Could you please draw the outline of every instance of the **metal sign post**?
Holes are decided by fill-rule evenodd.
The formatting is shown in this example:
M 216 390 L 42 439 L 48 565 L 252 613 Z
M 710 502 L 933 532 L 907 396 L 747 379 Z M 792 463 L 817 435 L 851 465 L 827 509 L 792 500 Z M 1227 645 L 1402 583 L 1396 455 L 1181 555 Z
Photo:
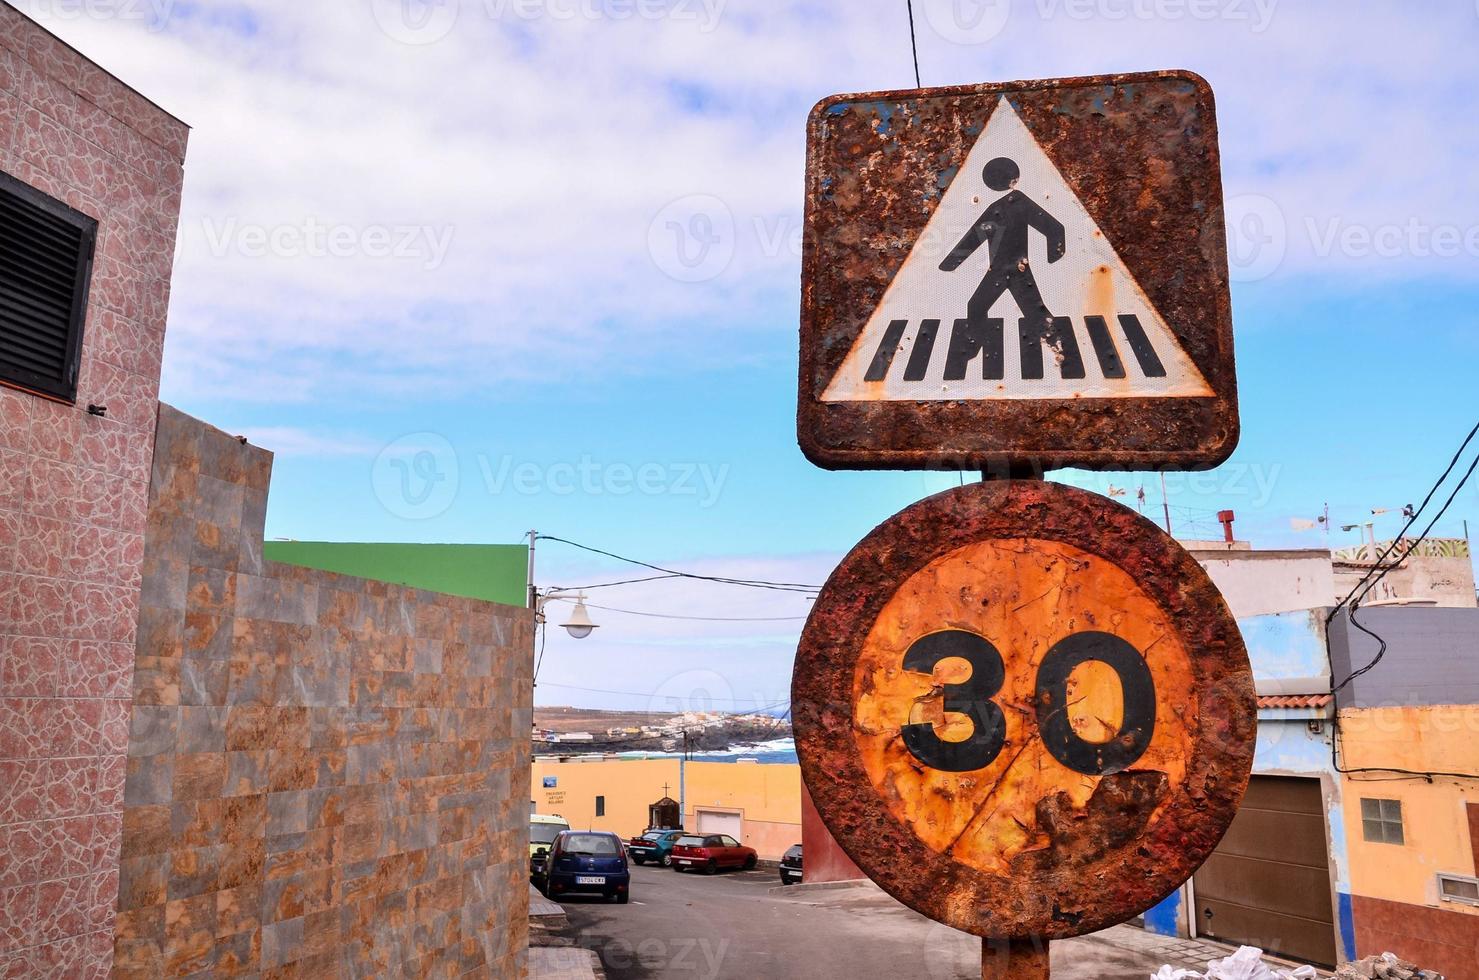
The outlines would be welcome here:
M 1121 504 L 1039 478 L 1057 467 L 1206 468 L 1226 460 L 1239 433 L 1215 114 L 1208 84 L 1188 72 L 1152 73 L 831 97 L 809 119 L 798 434 L 804 453 L 821 467 L 981 469 L 989 480 L 926 499 L 883 523 L 847 556 L 820 593 L 799 645 L 793 679 L 793 721 L 804 780 L 823 820 L 850 859 L 889 894 L 933 920 L 983 937 L 982 978 L 1047 979 L 1050 941 L 1103 929 L 1144 912 L 1181 886 L 1212 851 L 1238 811 L 1251 771 L 1257 717 L 1252 675 L 1238 627 L 1206 573 L 1172 537 Z
M 1049 943 L 1045 941 L 1040 944 L 1029 941 L 1010 940 L 996 943 L 987 939 L 982 939 L 982 980 L 1050 980 Z
M 803 776 L 821 816 L 850 858 L 889 894 L 930 918 L 986 938 L 983 975 L 1026 976 L 1047 966 L 1046 942 L 1107 928 L 1141 913 L 1178 888 L 1211 852 L 1236 813 L 1251 771 L 1256 715 L 1253 681 L 1241 636 L 1221 596 L 1196 561 L 1170 537 L 1130 509 L 1085 491 L 1050 483 L 1004 481 L 969 485 L 919 502 L 880 526 L 848 555 L 823 588 L 800 641 L 793 682 L 794 723 Z

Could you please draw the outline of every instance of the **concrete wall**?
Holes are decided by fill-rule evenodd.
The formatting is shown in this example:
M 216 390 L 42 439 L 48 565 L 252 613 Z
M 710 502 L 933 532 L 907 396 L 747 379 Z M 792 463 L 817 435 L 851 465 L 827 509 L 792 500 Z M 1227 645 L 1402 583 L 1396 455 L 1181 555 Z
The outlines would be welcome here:
M 1444 607 L 1474 608 L 1477 604 L 1472 559 L 1466 555 L 1459 557 L 1412 555 L 1385 576 L 1370 592 L 1363 601 L 1369 604 L 1418 599 Z M 1339 564 L 1335 565 L 1335 581 L 1341 598 L 1351 592 L 1370 570 L 1370 564 Z
M 150 501 L 128 755 L 115 971 L 119 978 L 202 975 L 347 976 L 387 975 L 519 977 L 527 939 L 527 770 L 531 718 L 532 621 L 529 611 L 265 561 L 260 554 L 272 456 L 161 405 Z
M 1471 876 L 1479 875 L 1468 805 L 1479 805 L 1479 783 L 1471 778 L 1401 778 L 1397 773 L 1352 773 L 1346 783 L 1345 818 L 1349 840 L 1358 947 L 1361 956 L 1390 950 L 1455 978 L 1479 976 L 1479 908 L 1439 900 L 1436 874 L 1440 872 Z M 1341 711 L 1342 764 L 1347 769 L 1390 767 L 1420 771 L 1479 772 L 1479 704 L 1443 706 L 1400 706 L 1368 709 L 1354 708 Z M 1364 840 L 1361 798 L 1400 800 L 1405 843 L 1399 845 Z
M 1328 692 L 1330 684 L 1325 621 L 1328 609 L 1321 608 L 1241 618 L 1238 625 L 1248 650 L 1258 692 L 1266 695 L 1289 694 L 1312 694 Z
M 680 799 L 680 778 L 684 783 L 684 827 L 696 830 L 698 809 L 735 813 L 742 817 L 742 843 L 755 848 L 762 860 L 777 860 L 790 845 L 801 842 L 801 790 L 799 768 L 796 764 L 756 764 L 713 762 L 688 762 L 683 777 L 678 759 L 600 759 L 584 762 L 573 756 L 566 761 L 535 761 L 532 771 L 533 802 L 537 813 L 562 815 L 573 827 L 612 831 L 626 838 L 639 833 L 647 826 L 648 806 L 665 796 Z M 595 797 L 604 797 L 604 816 L 595 815 Z M 546 777 L 556 780 L 555 787 L 544 787 Z
M 1330 553 L 1323 550 L 1288 551 L 1218 551 L 1193 549 L 1192 554 L 1204 568 L 1222 593 L 1235 617 L 1240 619 L 1276 613 L 1293 612 L 1331 605 L 1337 600 Z
M 1343 780 L 1335 773 L 1331 750 L 1331 712 L 1328 708 L 1260 709 L 1253 774 L 1319 779 L 1324 805 L 1337 950 L 1347 959 L 1355 957 L 1356 943 Z M 1260 693 L 1287 694 L 1315 694 L 1329 691 L 1323 609 L 1314 609 L 1239 619 L 1238 625 L 1246 644 Z M 1145 914 L 1146 929 L 1166 935 L 1186 936 L 1196 927 L 1188 918 L 1190 899 L 1185 887 Z
M 1479 608 L 1405 607 L 1364 608 L 1358 612 L 1358 622 L 1387 641 L 1387 650 L 1378 666 L 1354 680 L 1337 695 L 1341 707 L 1372 707 L 1390 705 L 1450 705 L 1479 703 Z M 1344 612 L 1331 623 L 1331 652 L 1337 683 L 1375 658 L 1380 648 L 1376 639 L 1352 627 Z
M 816 809 L 809 793 L 803 784 L 803 816 L 804 882 L 811 883 L 858 880 L 867 877 L 843 850 L 832 835 Z
M 124 770 L 150 459 L 187 128 L 6 5 L 0 2 L 0 170 L 98 220 L 98 239 L 82 346 L 76 406 L 0 387 L 0 855 L 0 975 L 106 976 L 111 959 L 122 820 Z M 89 403 L 107 406 L 106 419 L 88 415 Z

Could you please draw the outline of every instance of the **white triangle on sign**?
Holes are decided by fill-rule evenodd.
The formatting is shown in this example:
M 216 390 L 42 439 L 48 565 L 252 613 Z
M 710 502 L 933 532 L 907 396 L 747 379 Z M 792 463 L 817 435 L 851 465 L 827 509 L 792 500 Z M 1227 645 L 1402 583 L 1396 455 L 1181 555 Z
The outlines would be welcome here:
M 1004 96 L 822 398 L 826 401 L 935 401 L 944 400 L 1209 397 L 1215 394 L 1114 249 Z

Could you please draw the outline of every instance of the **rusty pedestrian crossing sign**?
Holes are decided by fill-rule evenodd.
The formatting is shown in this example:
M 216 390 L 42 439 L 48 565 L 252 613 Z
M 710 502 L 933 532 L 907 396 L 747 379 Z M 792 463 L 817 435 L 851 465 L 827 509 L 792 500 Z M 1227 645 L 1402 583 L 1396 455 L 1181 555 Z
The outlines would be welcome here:
M 799 420 L 800 443 L 810 459 L 828 468 L 1013 467 L 1210 467 L 1225 460 L 1237 443 L 1238 424 L 1227 266 L 1214 108 L 1208 84 L 1188 72 L 1155 73 L 835 97 L 820 102 L 810 118 Z

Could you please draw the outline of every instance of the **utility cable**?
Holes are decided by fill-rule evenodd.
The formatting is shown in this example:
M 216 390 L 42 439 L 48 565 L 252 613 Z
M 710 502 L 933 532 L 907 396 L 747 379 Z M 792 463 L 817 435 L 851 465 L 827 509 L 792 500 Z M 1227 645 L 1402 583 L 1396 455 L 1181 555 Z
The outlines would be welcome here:
M 790 622 L 807 620 L 808 616 L 750 617 L 714 617 L 671 614 L 626 609 L 586 602 L 587 607 L 622 614 L 650 618 L 685 621 L 735 623 L 762 622 Z M 553 598 L 552 601 L 573 602 L 577 600 L 569 596 L 561 595 Z
M 1377 654 L 1367 663 L 1330 688 L 1333 697 L 1359 677 L 1374 669 L 1383 659 L 1390 645 L 1385 639 L 1359 621 L 1357 616 L 1363 599 L 1393 570 L 1401 565 L 1427 538 L 1479 466 L 1479 454 L 1475 457 L 1444 503 L 1417 538 L 1407 544 L 1405 535 L 1452 473 L 1479 429 L 1477 422 L 1442 473 L 1391 545 L 1381 553 L 1373 567 L 1326 618 L 1327 663 L 1334 671 L 1328 627 L 1335 615 L 1348 606 L 1347 619 L 1351 626 L 1375 640 L 1378 645 Z M 1422 778 L 1430 782 L 1436 778 L 1479 779 L 1479 774 L 1431 770 L 1423 771 L 1394 767 L 1343 767 L 1339 757 L 1339 745 L 1341 741 L 1340 709 L 1338 702 L 1333 705 L 1331 748 L 1332 766 L 1340 774 L 1379 773 L 1394 774 L 1380 779 L 1368 779 L 1363 781 Z M 1405 543 L 1406 547 L 1395 560 L 1385 564 L 1385 559 Z
M 1333 618 L 1378 571 L 1383 576 L 1387 573 L 1382 570 L 1382 563 L 1402 542 L 1406 534 L 1419 518 L 1435 494 L 1452 472 L 1470 443 L 1479 432 L 1479 423 L 1476 423 L 1465 438 L 1441 475 L 1431 488 L 1393 541 L 1380 555 L 1376 556 L 1373 566 L 1330 613 L 1326 620 L 1327 625 Z
M 666 577 L 678 577 L 701 581 L 781 591 L 816 593 L 820 591 L 820 586 L 805 584 L 753 579 L 744 579 L 684 572 L 664 567 L 558 537 L 539 534 L 537 539 L 552 541 L 616 560 L 662 573 Z
M 532 686 L 537 687 L 538 683 L 538 677 L 545 651 L 545 646 L 548 633 L 547 623 L 542 621 L 543 617 L 540 617 L 541 621 L 536 625 L 540 632 L 540 646 L 533 673 Z
M 923 88 L 920 72 L 917 40 L 912 0 L 906 0 L 907 4 L 910 34 L 910 39 L 915 79 L 917 88 Z

